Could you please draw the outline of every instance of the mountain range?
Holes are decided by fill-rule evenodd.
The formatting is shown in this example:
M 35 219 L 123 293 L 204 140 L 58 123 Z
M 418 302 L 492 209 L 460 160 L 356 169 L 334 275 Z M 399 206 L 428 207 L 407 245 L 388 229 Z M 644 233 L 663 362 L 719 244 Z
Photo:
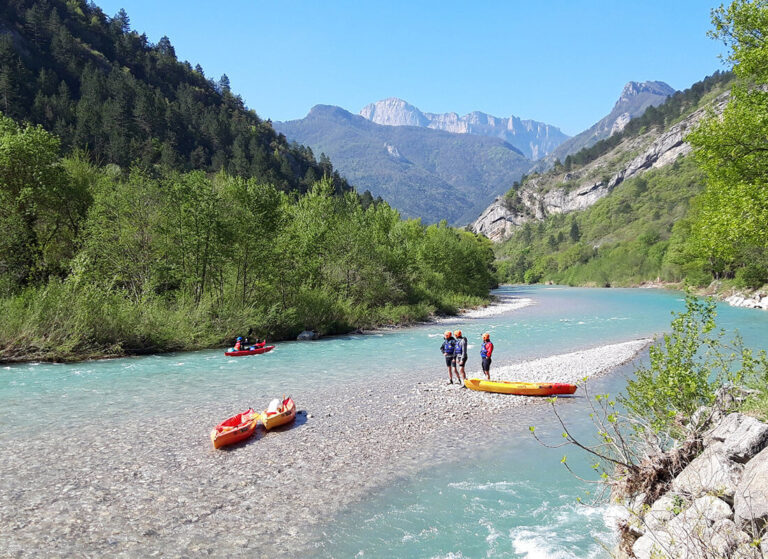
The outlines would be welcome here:
M 367 105 L 357 116 L 337 106 L 316 105 L 304 119 L 273 123 L 274 128 L 292 141 L 307 145 L 316 153 L 325 153 L 345 177 L 360 190 L 367 189 L 375 196 L 380 196 L 408 217 L 422 217 L 427 223 L 445 219 L 453 225 L 463 225 L 474 220 L 495 197 L 505 192 L 531 170 L 546 170 L 559 158 L 576 152 L 622 130 L 630 119 L 641 114 L 650 106 L 661 103 L 676 90 L 662 82 L 629 82 L 609 114 L 587 130 L 571 139 L 552 125 L 516 117 L 500 118 L 476 111 L 459 118 L 457 113 L 425 113 L 401 99 L 391 98 Z
M 500 138 L 517 148 L 529 159 L 535 160 L 544 156 L 570 137 L 558 128 L 548 124 L 531 120 L 524 120 L 514 116 L 502 118 L 477 111 L 461 116 L 454 112 L 440 114 L 423 112 L 400 98 L 388 98 L 366 106 L 360 111 L 360 115 L 369 120 L 378 124 L 393 126 L 416 126 L 456 133 L 480 135 Z
M 407 217 L 421 217 L 427 222 L 436 222 L 445 219 L 452 224 L 465 224 L 471 221 L 501 192 L 506 190 L 527 171 L 531 163 L 519 150 L 501 139 L 471 134 L 458 134 L 416 126 L 391 126 L 378 124 L 335 106 L 319 105 L 312 108 L 304 119 L 273 123 L 274 128 L 291 140 L 310 146 L 314 153 L 322 153 L 329 157 L 344 176 L 360 190 L 367 189 L 375 196 L 380 196 Z

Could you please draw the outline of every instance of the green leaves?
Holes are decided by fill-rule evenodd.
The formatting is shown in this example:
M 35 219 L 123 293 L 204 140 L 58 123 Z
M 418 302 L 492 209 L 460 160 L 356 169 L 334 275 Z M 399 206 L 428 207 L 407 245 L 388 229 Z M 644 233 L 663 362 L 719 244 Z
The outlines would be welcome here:
M 768 3 L 764 0 L 736 0 L 726 7 L 722 5 L 712 11 L 712 21 L 714 28 L 709 34 L 712 38 L 720 39 L 731 48 L 731 53 L 728 58 L 734 65 L 734 71 L 742 77 L 762 83 L 768 83 L 768 22 Z
M 723 40 L 731 49 L 729 60 L 734 63 L 734 71 L 743 81 L 732 88 L 731 97 L 721 116 L 710 115 L 686 138 L 694 148 L 697 161 L 708 177 L 706 192 L 695 202 L 688 251 L 703 258 L 706 269 L 717 277 L 731 277 L 744 267 L 752 267 L 749 272 L 740 274 L 741 279 L 750 274 L 756 287 L 767 275 L 768 262 L 754 259 L 768 246 L 768 133 L 768 92 L 758 85 L 768 83 L 768 3 L 764 0 L 736 0 L 727 7 L 721 6 L 711 12 L 714 29 L 709 35 Z
M 689 294 L 686 298 L 686 311 L 675 315 L 671 324 L 672 332 L 664 336 L 661 343 L 650 347 L 650 366 L 637 369 L 636 378 L 628 382 L 625 396 L 618 398 L 632 415 L 645 421 L 657 432 L 676 429 L 675 424 L 678 417 L 690 417 L 700 406 L 710 404 L 714 398 L 715 390 L 724 383 L 741 384 L 745 379 L 754 378 L 760 369 L 760 362 L 752 357 L 751 352 L 742 346 L 740 338 L 736 338 L 732 347 L 723 340 L 724 333 L 715 329 L 715 303 L 711 300 L 700 300 Z M 610 413 L 606 419 L 613 423 L 616 417 Z

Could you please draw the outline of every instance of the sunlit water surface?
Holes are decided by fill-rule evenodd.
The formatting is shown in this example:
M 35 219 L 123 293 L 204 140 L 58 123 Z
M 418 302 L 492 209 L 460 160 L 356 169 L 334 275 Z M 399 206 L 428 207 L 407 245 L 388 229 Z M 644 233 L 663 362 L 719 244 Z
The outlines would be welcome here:
M 72 429 L 96 417 L 117 422 L 166 415 L 214 398 L 256 406 L 277 393 L 292 394 L 298 400 L 301 394 L 375 376 L 399 379 L 419 370 L 427 380 L 445 374 L 439 349 L 443 330 L 461 328 L 470 341 L 469 372 L 477 372 L 480 335 L 487 330 L 495 343 L 494 365 L 651 336 L 668 330 L 672 312 L 684 309 L 681 293 L 652 290 L 584 289 L 553 287 L 503 287 L 498 292 L 534 299 L 534 305 L 502 315 L 476 320 L 456 320 L 371 334 L 335 337 L 312 342 L 281 342 L 274 351 L 260 356 L 229 358 L 216 350 L 66 364 L 25 364 L 0 367 L 0 439 L 13 436 L 19 426 L 34 433 L 45 428 L 53 417 L 61 429 Z M 479 444 L 449 463 L 444 462 L 375 494 L 346 511 L 317 534 L 317 555 L 332 557 L 496 557 L 559 558 L 608 556 L 600 542 L 611 542 L 610 511 L 604 506 L 591 508 L 575 503 L 589 488 L 568 474 L 559 462 L 564 451 L 545 449 L 530 436 L 528 425 L 537 425 L 537 432 L 557 438 L 561 432 L 545 406 L 526 406 L 491 438 L 478 437 Z M 717 325 L 729 331 L 738 329 L 749 346 L 765 347 L 768 336 L 768 313 L 719 305 Z M 563 412 L 574 430 L 586 436 L 590 433 L 584 398 L 572 398 Z M 622 389 L 634 364 L 593 382 L 593 390 L 615 393 Z

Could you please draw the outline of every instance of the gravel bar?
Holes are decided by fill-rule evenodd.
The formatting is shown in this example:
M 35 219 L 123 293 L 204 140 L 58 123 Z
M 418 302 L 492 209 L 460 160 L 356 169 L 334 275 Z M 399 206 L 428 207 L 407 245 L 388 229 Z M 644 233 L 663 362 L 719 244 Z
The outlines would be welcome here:
M 139 417 L 125 417 L 118 425 L 70 427 L 54 417 L 47 434 L 4 436 L 0 478 L 0 557 L 114 557 L 137 558 L 312 556 L 311 536 L 345 507 L 440 460 L 453 460 L 471 443 L 457 434 L 499 419 L 506 411 L 519 406 L 546 404 L 545 399 L 475 392 L 447 383 L 447 376 L 414 372 L 391 378 L 379 373 L 371 380 L 292 394 L 299 410 L 296 423 L 266 433 L 260 428 L 252 439 L 228 449 L 213 450 L 208 431 L 222 419 L 221 409 L 237 410 L 242 402 L 194 402 L 184 413 L 148 424 Z M 493 379 L 579 383 L 583 378 L 603 374 L 632 359 L 651 342 L 643 339 L 492 368 Z M 473 366 L 470 377 L 482 376 Z

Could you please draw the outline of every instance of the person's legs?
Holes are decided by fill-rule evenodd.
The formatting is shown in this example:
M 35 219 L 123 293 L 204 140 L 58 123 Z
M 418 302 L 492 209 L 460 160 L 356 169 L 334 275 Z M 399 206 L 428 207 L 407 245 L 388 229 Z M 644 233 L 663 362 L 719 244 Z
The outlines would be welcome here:
M 446 355 L 445 358 L 446 359 L 446 363 L 449 375 L 449 383 L 453 385 L 453 369 L 454 361 L 453 356 L 450 356 Z

